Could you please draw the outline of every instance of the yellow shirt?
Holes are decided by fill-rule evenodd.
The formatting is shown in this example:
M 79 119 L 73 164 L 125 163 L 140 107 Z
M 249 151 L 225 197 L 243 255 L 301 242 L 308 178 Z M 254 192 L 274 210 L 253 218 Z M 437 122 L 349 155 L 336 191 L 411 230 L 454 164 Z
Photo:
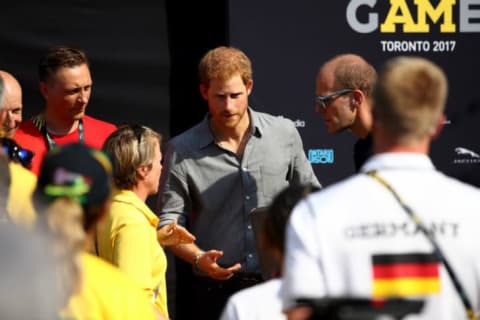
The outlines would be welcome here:
M 32 201 L 32 195 L 35 189 L 37 181 L 37 177 L 32 172 L 18 164 L 13 162 L 9 162 L 9 166 L 11 178 L 11 183 L 9 193 L 9 197 L 7 201 L 7 210 L 13 222 L 25 226 L 31 226 L 35 219 L 35 213 Z
M 113 197 L 110 212 L 100 224 L 97 229 L 97 243 L 99 255 L 117 266 L 128 274 L 139 283 L 142 288 L 147 292 L 150 299 L 163 315 L 168 316 L 166 282 L 165 276 L 167 265 L 166 255 L 158 242 L 156 231 L 158 218 L 149 208 L 134 192 L 127 190 L 120 190 Z
M 83 273 L 83 286 L 80 293 L 73 296 L 70 300 L 67 306 L 61 313 L 61 318 L 65 319 L 80 320 L 89 320 L 112 319 L 119 320 L 154 319 L 154 309 L 138 285 L 122 272 L 107 262 L 92 255 L 85 253 L 82 255 Z

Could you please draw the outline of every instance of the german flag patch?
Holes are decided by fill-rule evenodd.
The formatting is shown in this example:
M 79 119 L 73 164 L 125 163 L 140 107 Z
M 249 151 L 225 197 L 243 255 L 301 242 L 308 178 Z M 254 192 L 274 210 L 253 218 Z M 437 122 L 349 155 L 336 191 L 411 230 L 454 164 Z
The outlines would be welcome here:
M 409 297 L 434 294 L 439 293 L 441 288 L 439 272 L 440 262 L 437 256 L 433 254 L 417 253 L 408 253 L 406 254 L 385 254 L 375 255 L 372 257 L 373 267 L 373 279 L 372 294 L 373 298 Z

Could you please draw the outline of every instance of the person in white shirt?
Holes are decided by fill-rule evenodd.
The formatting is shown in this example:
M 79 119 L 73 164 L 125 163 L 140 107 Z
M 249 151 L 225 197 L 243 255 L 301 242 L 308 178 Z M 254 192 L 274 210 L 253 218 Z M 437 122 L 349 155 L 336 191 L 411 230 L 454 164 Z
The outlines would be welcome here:
M 270 280 L 246 289 L 241 290 L 230 297 L 222 313 L 220 320 L 253 320 L 257 319 L 280 320 L 286 319 L 285 315 L 282 311 L 281 296 L 280 292 L 281 284 L 281 277 L 285 237 L 285 228 L 291 212 L 295 204 L 309 193 L 320 189 L 311 185 L 299 186 L 292 185 L 282 190 L 274 199 L 271 204 L 267 209 L 259 230 L 259 243 L 261 248 L 260 253 L 266 254 L 273 259 L 276 269 Z
M 375 155 L 364 164 L 359 173 L 303 200 L 294 208 L 288 227 L 282 292 L 284 309 L 290 319 L 309 319 L 310 315 L 296 303 L 300 298 L 317 299 L 321 298 L 356 297 L 383 301 L 392 298 L 422 299 L 425 303 L 419 314 L 409 315 L 408 319 L 468 319 L 474 319 L 480 304 L 480 244 L 478 240 L 478 227 L 480 223 L 480 190 L 449 177 L 436 170 L 428 155 L 430 143 L 439 132 L 443 122 L 448 86 L 445 74 L 437 65 L 421 57 L 395 57 L 386 63 L 380 73 L 374 93 L 373 114 L 373 136 Z M 456 287 L 441 255 L 443 255 L 457 280 Z

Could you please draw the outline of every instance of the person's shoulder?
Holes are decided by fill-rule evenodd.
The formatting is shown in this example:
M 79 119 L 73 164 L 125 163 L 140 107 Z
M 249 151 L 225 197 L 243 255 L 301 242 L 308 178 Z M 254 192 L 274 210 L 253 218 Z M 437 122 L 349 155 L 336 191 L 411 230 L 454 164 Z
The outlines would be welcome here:
M 110 130 L 114 131 L 117 127 L 113 124 L 104 120 L 102 120 L 86 115 L 83 118 L 84 125 L 87 126 L 91 127 L 102 128 L 105 130 Z
M 32 119 L 28 119 L 23 121 L 22 121 L 17 130 L 15 134 L 14 139 L 15 140 L 19 139 L 25 136 L 41 136 L 41 133 L 38 128 L 34 124 Z
M 239 312 L 238 319 L 259 318 L 283 319 L 281 309 L 281 299 L 280 295 L 281 283 L 281 279 L 272 279 L 257 285 L 239 291 L 230 297 L 227 306 L 231 310 L 236 310 Z
M 119 230 L 143 230 L 146 232 L 151 229 L 152 225 L 150 222 L 157 219 L 155 215 L 147 205 L 133 191 L 127 190 L 120 190 L 113 195 L 109 213 L 104 222 L 110 226 L 111 230 L 115 230 L 115 232 L 119 232 Z
M 262 112 L 254 110 L 251 109 L 252 114 L 259 123 L 259 124 L 270 125 L 278 125 L 280 126 L 285 125 L 290 126 L 294 126 L 294 122 L 291 120 L 287 118 L 282 115 L 274 115 L 266 112 Z
M 232 303 L 246 305 L 250 304 L 256 301 L 261 300 L 268 298 L 276 297 L 281 287 L 281 279 L 272 279 L 256 285 L 239 291 L 234 294 L 230 299 Z
M 186 153 L 193 152 L 208 142 L 211 138 L 208 127 L 205 120 L 201 121 L 192 127 L 181 133 L 171 138 L 168 142 L 169 147 L 174 149 L 178 153 Z
M 203 120 L 198 123 L 184 131 L 172 137 L 171 141 L 175 143 L 177 143 L 186 141 L 190 141 L 194 140 L 191 138 L 197 137 L 199 133 L 200 134 L 205 132 L 205 121 Z
M 457 190 L 456 194 L 459 194 L 466 198 L 470 197 L 472 198 L 476 198 L 479 200 L 476 202 L 480 203 L 480 188 L 471 184 L 462 181 L 457 178 L 441 173 L 440 174 L 447 188 L 454 190 Z
M 29 170 L 25 168 L 21 165 L 13 162 L 9 162 L 10 174 L 11 172 L 12 181 L 16 181 L 21 182 L 22 186 L 28 185 L 30 190 L 30 185 L 32 190 L 35 187 L 37 179 L 36 175 L 34 174 Z
M 254 125 L 260 129 L 264 133 L 271 133 L 278 137 L 279 136 L 291 137 L 296 130 L 296 126 L 292 120 L 287 118 L 282 115 L 273 115 L 269 113 L 251 110 L 254 123 Z
M 328 205 L 340 207 L 349 206 L 355 206 L 356 201 L 343 201 L 339 202 L 338 199 L 352 199 L 352 195 L 358 194 L 358 192 L 363 190 L 367 187 L 369 177 L 363 174 L 355 174 L 333 183 L 329 185 L 325 186 L 319 191 L 313 193 L 307 196 L 308 199 L 314 203 L 324 206 L 328 206 Z
M 27 226 L 31 226 L 35 219 L 35 212 L 33 207 L 32 198 L 31 198 L 37 182 L 37 176 L 32 172 L 19 164 L 13 162 L 9 162 L 9 168 L 11 179 L 10 191 L 7 203 L 7 210 L 11 216 L 12 220 L 17 223 Z

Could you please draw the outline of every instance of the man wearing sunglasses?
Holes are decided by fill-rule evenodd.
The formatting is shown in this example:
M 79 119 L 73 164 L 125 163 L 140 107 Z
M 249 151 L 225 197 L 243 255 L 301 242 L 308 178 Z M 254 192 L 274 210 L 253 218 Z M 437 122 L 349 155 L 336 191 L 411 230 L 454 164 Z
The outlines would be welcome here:
M 326 125 L 328 133 L 333 134 L 349 129 L 359 139 L 355 145 L 354 156 L 356 170 L 358 171 L 362 164 L 372 153 L 372 142 L 369 133 L 372 125 L 371 108 L 371 98 L 373 89 L 376 79 L 376 71 L 367 61 L 358 55 L 350 54 L 342 54 L 334 57 L 325 63 L 319 70 L 316 81 L 316 111 L 320 114 Z
M 375 153 L 362 167 L 359 173 L 306 198 L 296 206 L 290 217 L 287 231 L 282 290 L 285 310 L 289 311 L 289 319 L 319 319 L 315 317 L 306 317 L 304 308 L 298 304 L 300 298 L 318 298 L 319 308 L 327 302 L 339 303 L 329 298 L 371 298 L 370 305 L 377 308 L 402 299 L 425 303 L 419 314 L 407 319 L 478 319 L 480 304 L 480 243 L 478 239 L 478 227 L 480 223 L 480 190 L 444 174 L 435 167 L 429 155 L 431 144 L 440 132 L 445 120 L 444 114 L 448 95 L 448 80 L 442 68 L 425 58 L 410 56 L 397 56 L 387 61 L 381 69 L 374 92 L 372 114 L 373 121 L 372 132 Z M 366 317 L 367 307 L 356 314 L 350 300 L 347 307 L 334 319 L 344 319 L 347 313 L 353 318 L 376 319 L 384 317 Z M 399 317 L 389 317 L 385 318 L 404 319 Z
M 31 198 L 36 182 L 36 176 L 23 166 L 22 162 L 27 163 L 31 153 L 27 150 L 23 149 L 10 138 L 11 131 L 9 123 L 11 122 L 8 114 L 11 110 L 5 109 L 5 105 L 12 102 L 12 99 L 8 97 L 12 92 L 8 85 L 12 85 L 9 75 L 0 71 L 0 152 L 4 153 L 9 159 L 9 167 L 11 179 L 7 202 L 7 210 L 10 219 L 17 223 L 28 225 L 32 223 L 34 218 L 34 212 Z

